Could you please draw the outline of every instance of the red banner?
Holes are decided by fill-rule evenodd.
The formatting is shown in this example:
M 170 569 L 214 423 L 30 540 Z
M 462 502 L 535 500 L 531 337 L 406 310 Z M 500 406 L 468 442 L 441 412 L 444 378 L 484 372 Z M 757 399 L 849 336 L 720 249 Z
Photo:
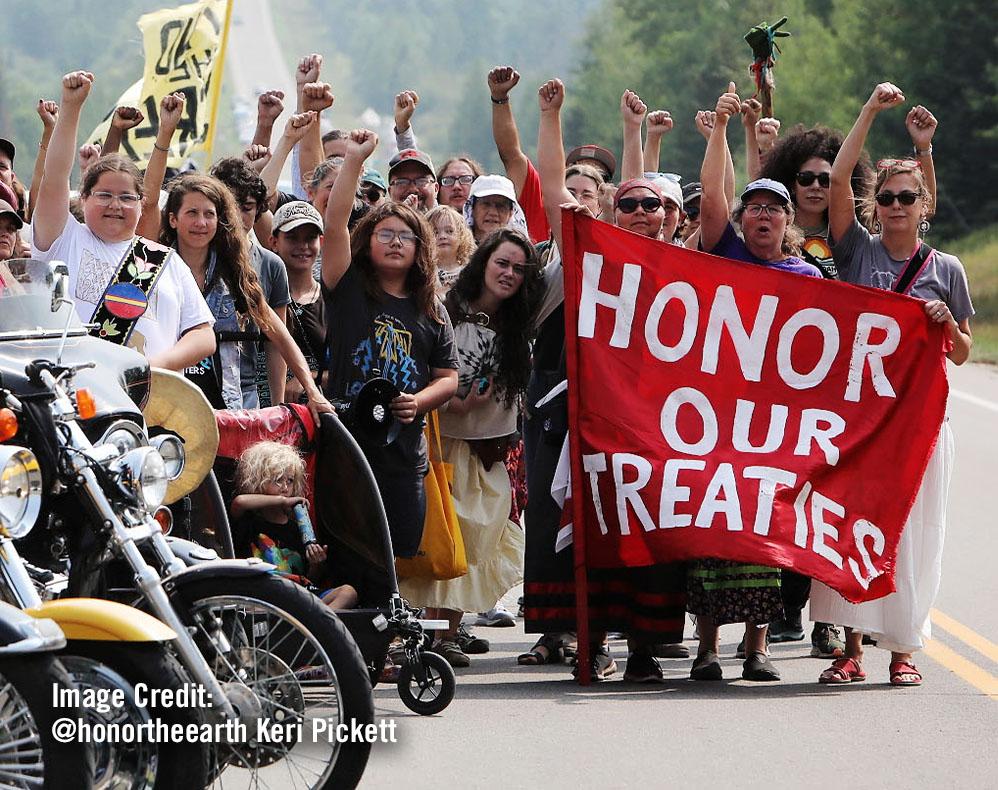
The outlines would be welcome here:
M 713 557 L 788 568 L 826 583 L 853 602 L 878 598 L 894 591 L 893 570 L 898 542 L 938 435 L 948 394 L 942 325 L 929 322 L 918 299 L 732 261 L 655 241 L 563 211 L 572 494 L 576 556 L 592 567 L 643 566 L 680 559 Z

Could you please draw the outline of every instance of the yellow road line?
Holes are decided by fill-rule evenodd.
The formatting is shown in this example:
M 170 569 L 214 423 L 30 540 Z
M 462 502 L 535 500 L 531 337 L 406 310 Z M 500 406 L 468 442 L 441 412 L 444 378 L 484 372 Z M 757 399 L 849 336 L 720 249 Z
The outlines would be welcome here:
M 937 640 L 932 640 L 927 643 L 924 649 L 925 654 L 994 700 L 998 701 L 998 679 Z
M 998 664 L 998 646 L 966 626 L 960 623 L 937 609 L 931 609 L 930 613 L 932 622 L 955 637 L 959 639 L 992 661 Z

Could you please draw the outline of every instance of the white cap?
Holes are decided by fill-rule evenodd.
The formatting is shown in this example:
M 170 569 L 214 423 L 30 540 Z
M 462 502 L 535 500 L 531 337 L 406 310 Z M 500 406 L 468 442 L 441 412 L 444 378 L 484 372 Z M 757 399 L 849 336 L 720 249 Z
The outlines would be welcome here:
M 471 187 L 469 194 L 469 200 L 490 195 L 500 195 L 515 203 L 516 199 L 515 189 L 512 181 L 504 176 L 495 174 L 490 174 L 477 177 Z
M 272 228 L 273 232 L 281 231 L 286 232 L 305 224 L 311 224 L 317 226 L 320 233 L 324 232 L 323 218 L 311 204 L 304 201 L 293 201 L 285 204 L 278 209 L 273 218 Z

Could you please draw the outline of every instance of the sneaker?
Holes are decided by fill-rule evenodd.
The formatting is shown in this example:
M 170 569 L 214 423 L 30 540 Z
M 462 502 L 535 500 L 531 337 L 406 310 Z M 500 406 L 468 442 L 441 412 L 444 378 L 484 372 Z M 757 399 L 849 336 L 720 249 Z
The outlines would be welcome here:
M 440 639 L 433 643 L 432 651 L 441 655 L 453 668 L 464 668 L 469 667 L 471 662 L 467 655 L 463 652 L 457 642 L 453 640 Z
M 494 627 L 510 627 L 515 626 L 516 622 L 514 616 L 504 607 L 498 603 L 494 608 L 486 612 L 479 613 L 475 625 L 479 626 Z
M 805 635 L 800 612 L 796 612 L 790 616 L 779 619 L 770 623 L 768 633 L 771 642 L 776 643 L 795 641 L 802 641 Z
M 652 656 L 659 658 L 687 658 L 691 655 L 688 647 L 680 643 L 655 644 L 652 649 Z
M 778 670 L 765 653 L 761 653 L 755 652 L 744 661 L 742 675 L 743 679 L 754 681 L 776 681 L 780 680 L 780 674 Z
M 845 646 L 837 626 L 824 623 L 815 623 L 811 637 L 812 647 L 810 655 L 814 657 L 825 658 L 838 658 L 844 656 Z
M 665 681 L 662 670 L 658 662 L 651 653 L 643 651 L 633 651 L 627 660 L 623 677 L 625 682 L 644 683 L 660 683 Z
M 614 660 L 604 646 L 600 646 L 591 653 L 591 668 L 590 675 L 592 681 L 600 681 L 606 679 L 617 672 L 617 666 Z M 576 664 L 572 671 L 573 678 L 578 679 L 579 675 L 579 668 Z
M 690 679 L 698 681 L 718 681 L 723 679 L 723 673 L 721 664 L 718 655 L 712 651 L 708 651 L 697 656 L 693 663 L 690 673 Z
M 457 636 L 455 640 L 458 645 L 464 653 L 468 655 L 477 654 L 484 654 L 489 652 L 490 644 L 488 640 L 478 637 L 473 634 L 463 624 L 459 626 Z

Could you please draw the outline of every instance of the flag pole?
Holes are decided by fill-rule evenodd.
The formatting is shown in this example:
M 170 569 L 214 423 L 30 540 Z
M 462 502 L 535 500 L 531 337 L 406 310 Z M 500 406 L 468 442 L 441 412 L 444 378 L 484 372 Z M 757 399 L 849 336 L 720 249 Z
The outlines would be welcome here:
M 217 59 L 212 71 L 213 81 L 211 88 L 211 105 L 209 129 L 205 147 L 206 165 L 210 165 L 212 159 L 217 117 L 224 72 L 225 58 L 233 8 L 233 0 L 226 0 L 226 8 L 223 26 L 221 42 Z

